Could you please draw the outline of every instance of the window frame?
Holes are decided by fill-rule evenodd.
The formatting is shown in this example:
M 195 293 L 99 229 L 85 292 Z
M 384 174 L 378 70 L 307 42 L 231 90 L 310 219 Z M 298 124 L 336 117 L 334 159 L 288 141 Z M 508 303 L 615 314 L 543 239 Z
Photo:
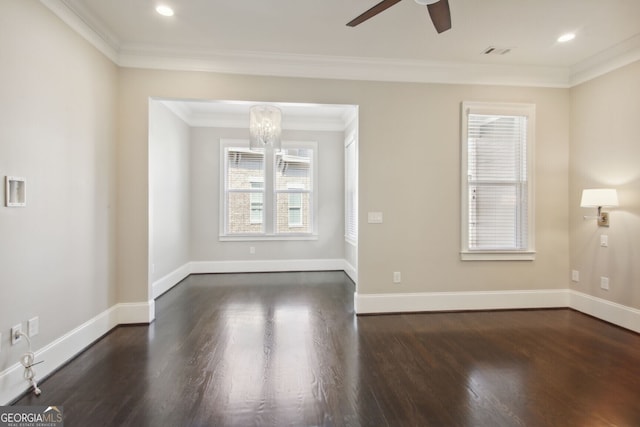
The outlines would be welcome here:
M 462 261 L 477 261 L 481 260 L 498 261 L 531 261 L 535 259 L 535 199 L 534 195 L 535 181 L 535 104 L 476 102 L 465 101 L 462 103 L 461 114 L 461 249 L 460 255 Z M 526 128 L 526 161 L 527 217 L 527 247 L 520 249 L 470 249 L 469 220 L 469 213 L 470 203 L 469 199 L 470 187 L 469 172 L 468 119 L 470 114 L 487 115 L 522 116 L 527 117 Z
M 220 185 L 219 208 L 219 241 L 249 241 L 272 240 L 318 240 L 318 146 L 316 141 L 282 141 L 282 149 L 308 149 L 312 151 L 311 170 L 311 189 L 307 191 L 310 195 L 311 213 L 310 232 L 299 232 L 277 233 L 277 223 L 276 207 L 277 193 L 275 175 L 277 171 L 275 163 L 275 154 L 273 150 L 265 150 L 264 166 L 263 209 L 263 231 L 254 233 L 228 233 L 227 198 L 227 169 L 225 152 L 227 148 L 249 148 L 249 139 L 236 139 L 220 138 Z
M 357 245 L 358 235 L 358 139 L 356 133 L 352 132 L 345 140 L 344 154 L 345 186 L 344 184 L 345 199 L 344 203 L 345 209 L 345 241 L 353 246 Z

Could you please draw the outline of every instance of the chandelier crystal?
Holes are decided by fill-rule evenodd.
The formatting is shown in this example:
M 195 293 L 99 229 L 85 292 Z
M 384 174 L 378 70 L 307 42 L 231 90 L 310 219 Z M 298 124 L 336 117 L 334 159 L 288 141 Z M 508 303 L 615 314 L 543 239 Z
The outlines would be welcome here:
M 262 149 L 269 147 L 279 151 L 281 148 L 281 120 L 282 114 L 280 109 L 276 107 L 268 105 L 257 105 L 250 108 L 250 149 Z

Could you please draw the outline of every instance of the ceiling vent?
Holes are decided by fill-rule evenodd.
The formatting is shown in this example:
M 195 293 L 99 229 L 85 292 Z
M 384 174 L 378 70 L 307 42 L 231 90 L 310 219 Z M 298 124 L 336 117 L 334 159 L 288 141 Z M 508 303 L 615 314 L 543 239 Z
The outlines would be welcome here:
M 505 48 L 504 47 L 500 47 L 490 46 L 483 51 L 482 54 L 487 55 L 503 55 L 507 54 L 512 51 L 513 48 L 509 47 Z

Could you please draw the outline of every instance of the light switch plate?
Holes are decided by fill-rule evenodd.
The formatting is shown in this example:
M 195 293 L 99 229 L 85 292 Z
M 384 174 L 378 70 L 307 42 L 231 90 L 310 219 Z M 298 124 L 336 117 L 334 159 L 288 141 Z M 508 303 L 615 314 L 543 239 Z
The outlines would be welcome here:
M 33 337 L 39 333 L 39 320 L 38 316 L 33 318 L 29 319 L 27 323 L 27 334 L 29 337 Z
M 374 224 L 378 224 L 383 223 L 383 213 L 381 212 L 368 212 L 368 223 Z
M 600 246 L 603 247 L 608 247 L 608 235 L 601 235 L 600 238 Z

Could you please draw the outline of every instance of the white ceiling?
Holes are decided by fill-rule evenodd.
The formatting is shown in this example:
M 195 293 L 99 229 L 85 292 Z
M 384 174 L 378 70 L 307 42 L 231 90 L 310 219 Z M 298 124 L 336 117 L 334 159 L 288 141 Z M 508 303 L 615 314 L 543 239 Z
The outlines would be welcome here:
M 155 12 L 156 0 L 40 0 L 122 66 L 176 69 L 193 69 L 257 74 L 381 80 L 519 84 L 567 87 L 625 63 L 640 59 L 640 0 L 450 0 L 453 29 L 441 34 L 435 33 L 425 8 L 410 0 L 404 0 L 354 29 L 344 24 L 378 2 L 378 0 L 160 0 L 175 9 L 175 16 L 166 19 Z M 482 55 L 488 46 L 513 48 L 507 55 Z M 566 44 L 555 42 L 558 36 L 569 31 L 577 33 L 576 39 Z

